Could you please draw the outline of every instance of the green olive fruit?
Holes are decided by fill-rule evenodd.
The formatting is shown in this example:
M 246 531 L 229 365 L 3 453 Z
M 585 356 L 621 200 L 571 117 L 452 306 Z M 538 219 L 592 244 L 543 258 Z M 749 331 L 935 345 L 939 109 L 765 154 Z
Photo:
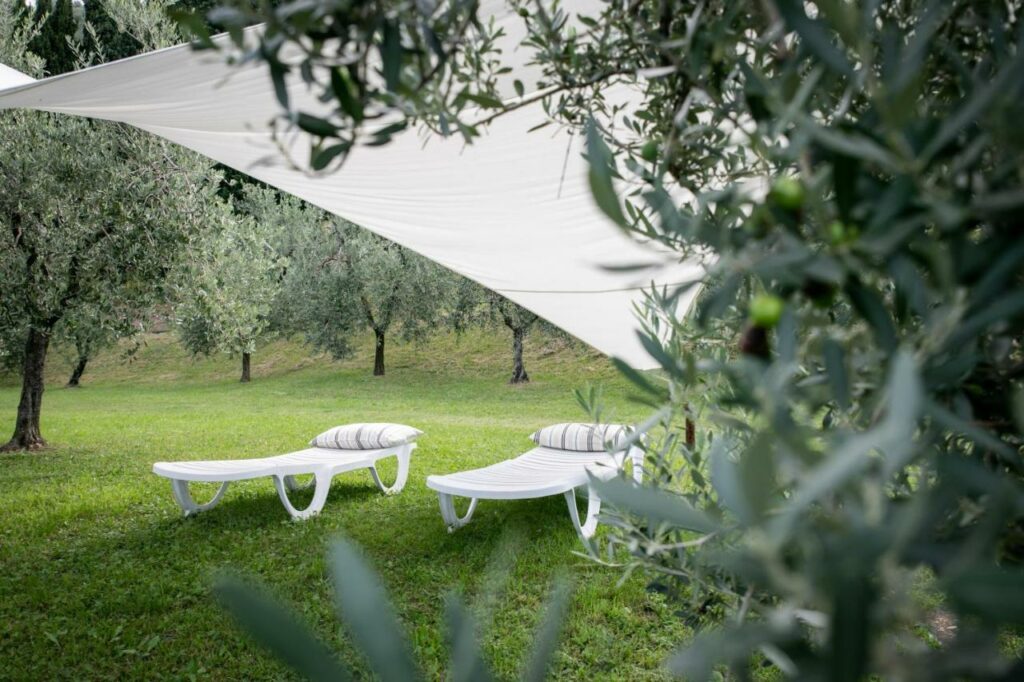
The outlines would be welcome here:
M 781 208 L 790 211 L 798 211 L 803 207 L 805 200 L 805 190 L 802 183 L 796 177 L 783 177 L 776 181 L 769 192 L 768 198 L 772 203 Z
M 652 162 L 657 161 L 659 150 L 659 144 L 653 140 L 647 140 L 641 149 L 640 155 L 645 161 Z
M 847 230 L 843 222 L 836 220 L 830 223 L 827 228 L 827 234 L 828 238 L 832 243 L 837 245 L 845 242 Z
M 859 228 L 855 225 L 841 222 L 838 219 L 830 223 L 827 228 L 827 237 L 833 245 L 840 245 L 847 244 L 854 241 L 859 236 L 860 232 Z
M 755 297 L 751 302 L 749 312 L 752 323 L 756 326 L 763 328 L 772 328 L 777 325 L 782 315 L 784 307 L 784 303 L 782 299 L 777 296 L 769 294 L 762 294 Z

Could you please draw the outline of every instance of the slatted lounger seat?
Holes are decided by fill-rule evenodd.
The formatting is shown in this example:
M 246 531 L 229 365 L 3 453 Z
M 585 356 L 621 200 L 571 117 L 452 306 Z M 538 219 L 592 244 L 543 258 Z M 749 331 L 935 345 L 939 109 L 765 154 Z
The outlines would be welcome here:
M 602 450 L 571 450 L 541 445 L 517 457 L 485 467 L 446 475 L 435 475 L 427 477 L 427 486 L 438 492 L 441 514 L 450 531 L 466 525 L 470 520 L 480 499 L 507 500 L 535 498 L 561 494 L 565 496 L 573 525 L 584 540 L 594 535 L 601 504 L 600 496 L 589 486 L 590 478 L 588 472 L 599 478 L 609 478 L 622 470 L 627 460 L 633 461 L 633 477 L 639 482 L 642 477 L 643 450 L 633 447 L 612 453 Z M 588 502 L 585 520 L 581 522 L 576 502 L 575 489 L 588 486 Z M 466 513 L 460 517 L 455 510 L 454 497 L 470 498 L 470 503 Z M 565 444 L 561 439 L 552 440 L 540 438 L 543 430 L 534 435 L 535 440 Z M 552 429 L 573 426 L 596 428 L 592 425 L 555 425 Z M 595 427 L 600 429 L 617 428 L 614 424 Z M 596 442 L 604 444 L 599 437 Z
M 411 455 L 417 444 L 403 434 L 420 431 L 400 425 L 373 424 L 337 427 L 315 438 L 310 448 L 282 455 L 256 459 L 157 462 L 152 466 L 155 474 L 170 479 L 174 498 L 187 516 L 211 509 L 219 503 L 231 482 L 271 476 L 283 506 L 294 519 L 304 519 L 319 513 L 325 504 L 332 480 L 335 475 L 360 469 L 369 469 L 374 482 L 384 494 L 400 493 L 407 480 Z M 287 493 L 302 488 L 293 477 L 313 474 L 314 495 L 310 505 L 304 510 L 295 509 Z M 212 500 L 204 504 L 196 504 L 188 489 L 189 482 L 217 482 L 222 484 Z M 390 486 L 385 485 L 376 468 L 377 461 L 389 457 L 397 457 L 398 470 L 395 482 Z M 330 439 L 338 429 L 356 430 L 363 428 L 360 440 Z M 399 435 L 395 444 L 387 444 L 388 438 L 373 438 L 379 427 L 402 427 L 391 431 Z M 376 445 L 384 447 L 336 447 L 339 445 Z M 367 439 L 368 426 L 371 433 Z

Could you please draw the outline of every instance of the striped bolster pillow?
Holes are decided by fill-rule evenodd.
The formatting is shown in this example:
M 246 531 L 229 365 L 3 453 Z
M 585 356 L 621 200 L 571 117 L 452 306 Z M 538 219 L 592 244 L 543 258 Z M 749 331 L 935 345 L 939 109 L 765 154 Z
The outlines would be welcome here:
M 320 434 L 310 441 L 310 445 L 314 447 L 333 449 L 358 450 L 381 449 L 411 442 L 424 432 L 412 427 L 400 424 L 384 423 L 366 423 L 364 424 L 352 424 L 337 426 Z
M 612 424 L 562 423 L 543 428 L 531 435 L 532 440 L 540 446 L 571 451 L 606 451 L 606 444 L 613 450 L 618 450 L 622 448 L 625 440 L 629 433 L 629 429 L 625 425 Z

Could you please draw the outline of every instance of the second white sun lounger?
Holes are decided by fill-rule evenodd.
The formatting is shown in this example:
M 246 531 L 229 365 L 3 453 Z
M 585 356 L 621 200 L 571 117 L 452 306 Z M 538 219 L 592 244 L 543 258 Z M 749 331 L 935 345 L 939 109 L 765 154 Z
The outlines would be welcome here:
M 539 446 L 513 459 L 502 461 L 486 467 L 444 475 L 429 476 L 426 482 L 428 487 L 438 492 L 441 514 L 450 531 L 466 525 L 471 519 L 479 500 L 510 500 L 535 498 L 561 494 L 565 496 L 573 525 L 584 540 L 591 537 L 596 531 L 601 504 L 600 496 L 589 486 L 590 474 L 602 479 L 617 475 L 628 461 L 632 461 L 634 478 L 639 482 L 642 477 L 643 450 L 635 446 L 616 452 L 588 450 L 571 450 L 546 446 Z M 581 521 L 577 507 L 575 490 L 584 486 L 588 486 L 588 503 L 585 519 Z M 468 510 L 460 517 L 455 509 L 454 497 L 470 498 Z M 546 429 L 534 435 L 536 441 L 569 444 L 558 438 L 554 440 L 539 437 Z M 576 426 L 595 428 L 591 425 L 573 425 L 563 424 L 548 428 L 553 429 Z M 619 428 L 612 425 L 597 428 Z
M 256 459 L 157 462 L 152 466 L 155 474 L 170 479 L 174 498 L 187 516 L 211 509 L 219 503 L 231 482 L 271 476 L 283 506 L 294 519 L 305 519 L 323 510 L 334 475 L 367 468 L 378 488 L 386 494 L 399 493 L 407 482 L 411 453 L 418 446 L 406 436 L 403 442 L 387 446 L 387 429 L 399 436 L 410 432 L 421 433 L 417 430 L 400 425 L 378 424 L 358 424 L 334 428 L 312 440 L 313 447 L 282 455 Z M 287 492 L 301 489 L 294 476 L 313 474 L 313 500 L 305 510 L 298 510 L 291 503 Z M 220 489 L 208 503 L 198 504 L 193 500 L 188 487 L 190 482 L 221 482 Z M 390 486 L 385 485 L 376 468 L 377 462 L 388 457 L 396 457 L 398 465 L 396 481 Z M 378 436 L 383 429 L 384 437 Z

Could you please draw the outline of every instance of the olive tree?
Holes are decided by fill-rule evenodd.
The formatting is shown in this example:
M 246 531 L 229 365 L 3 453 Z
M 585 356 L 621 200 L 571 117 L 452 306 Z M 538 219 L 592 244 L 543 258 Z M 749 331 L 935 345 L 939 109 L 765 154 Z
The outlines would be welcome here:
M 175 26 L 165 15 L 167 3 L 153 2 L 143 4 L 118 0 L 94 0 L 77 4 L 62 0 L 52 3 L 11 3 L 17 8 L 3 14 L 0 36 L 6 50 L 0 61 L 37 75 L 60 74 L 82 65 L 84 59 L 111 60 L 130 56 L 148 48 L 170 45 L 180 39 Z M 73 368 L 67 383 L 67 387 L 77 387 L 91 358 L 99 351 L 125 338 L 134 338 L 143 331 L 151 310 L 132 307 L 145 302 L 109 298 L 82 305 L 66 314 L 56 328 L 55 340 L 71 350 Z M 2 363 L 9 367 L 19 368 L 22 348 L 19 340 L 7 339 L 11 348 L 2 354 Z M 0 334 L 19 337 L 22 332 L 17 321 L 11 321 Z
M 339 163 L 359 140 L 378 145 L 413 122 L 472 141 L 482 127 L 467 109 L 492 108 L 492 117 L 539 100 L 554 122 L 585 131 L 593 197 L 612 223 L 684 256 L 709 255 L 706 289 L 693 319 L 681 320 L 675 306 L 683 288 L 652 291 L 638 331 L 662 373 L 648 376 L 618 363 L 654 411 L 642 428 L 651 476 L 644 488 L 620 479 L 597 485 L 617 516 L 604 561 L 650 573 L 657 587 L 685 605 L 702 632 L 668 663 L 674 673 L 705 680 L 720 663 L 742 680 L 762 662 L 789 679 L 1010 679 L 1021 672 L 1000 655 L 999 633 L 1022 624 L 1024 501 L 1020 401 L 1024 322 L 1024 250 L 1019 234 L 1024 195 L 1024 142 L 1018 122 L 1024 111 L 1024 46 L 1021 2 L 780 0 L 646 0 L 598 4 L 585 16 L 569 16 L 556 2 L 515 0 L 541 79 L 533 93 L 504 104 L 495 86 L 503 55 L 494 52 L 494 25 L 476 20 L 476 3 L 435 4 L 396 0 L 366 6 L 312 1 L 257 12 L 269 24 L 260 52 L 276 85 L 293 69 L 337 106 L 326 118 L 292 110 L 281 87 L 282 119 L 317 135 L 310 161 L 316 169 Z M 924 577 L 958 627 L 940 640 L 927 638 L 930 614 L 907 587 Z M 631 87 L 634 100 L 624 109 L 605 96 L 617 83 Z M 231 27 L 255 16 L 233 6 L 215 17 Z M 698 417 L 702 427 L 690 445 L 684 431 L 687 417 Z M 375 134 L 366 127 L 385 114 L 397 122 Z M 635 189 L 625 199 L 614 190 L 621 177 Z M 300 65 L 279 58 L 298 43 Z M 352 60 L 335 60 L 339 41 Z
M 305 229 L 294 249 L 286 283 L 286 301 L 293 324 L 316 347 L 342 358 L 350 353 L 352 333 L 368 328 L 374 335 L 374 376 L 385 375 L 385 352 L 388 335 L 396 332 L 406 340 L 422 338 L 437 326 L 452 279 L 450 273 L 419 255 L 348 222 L 309 207 L 309 219 L 300 224 Z
M 637 18 L 612 5 L 595 18 L 617 41 L 600 43 L 607 59 L 651 74 L 641 107 L 621 131 L 591 122 L 588 149 L 595 198 L 613 221 L 684 253 L 711 252 L 717 256 L 692 326 L 674 315 L 675 291 L 653 293 L 643 340 L 664 371 L 665 381 L 631 373 L 640 391 L 658 408 L 649 421 L 654 490 L 612 481 L 601 496 L 618 506 L 621 534 L 610 539 L 623 563 L 652 570 L 660 586 L 687 603 L 705 631 L 669 662 L 675 673 L 702 680 L 721 662 L 742 678 L 753 660 L 764 660 L 788 677 L 942 679 L 1014 676 L 997 643 L 1000 627 L 1020 625 L 1023 614 L 1006 599 L 1021 589 L 1021 427 L 1012 410 L 1019 385 L 1024 306 L 1019 223 L 1022 139 L 1010 123 L 1022 110 L 1020 7 L 996 3 L 810 3 L 781 1 L 756 5 L 683 3 L 636 33 Z M 927 605 L 912 598 L 909 586 L 929 575 L 956 632 L 938 631 Z M 682 421 L 698 409 L 707 427 L 692 448 L 682 444 Z M 612 188 L 619 175 L 642 182 L 644 189 L 621 203 Z M 691 342 L 701 335 L 722 341 L 708 354 Z M 672 201 L 671 185 L 689 188 L 693 202 Z M 590 112 L 601 104 L 585 97 Z
M 55 337 L 59 345 L 67 346 L 72 352 L 72 371 L 66 384 L 67 388 L 77 388 L 91 359 L 100 351 L 126 339 L 136 339 L 144 331 L 151 311 L 145 305 L 146 301 L 122 299 L 118 300 L 110 299 L 99 300 L 77 306 L 66 313 L 56 328 Z M 129 345 L 128 355 L 137 350 L 139 343 Z
M 466 278 L 460 278 L 453 286 L 449 306 L 448 323 L 458 334 L 471 325 L 488 325 L 498 322 L 507 328 L 512 333 L 512 371 L 509 383 L 514 384 L 530 382 L 523 358 L 524 343 L 527 335 L 540 319 L 537 315 L 499 294 L 489 290 Z
M 530 382 L 523 360 L 523 348 L 526 335 L 538 320 L 538 316 L 530 311 L 495 293 L 490 293 L 489 296 L 492 309 L 502 322 L 512 333 L 512 374 L 509 381 L 514 384 Z
M 0 116 L 0 180 L 6 189 L 0 198 L 2 292 L 0 299 L 4 319 L 15 320 L 23 331 L 21 362 L 23 385 L 15 431 L 8 447 L 38 447 L 44 443 L 39 427 L 45 361 L 50 342 L 59 323 L 71 312 L 88 305 L 123 311 L 142 307 L 163 294 L 163 284 L 172 266 L 190 250 L 192 239 L 203 230 L 201 216 L 214 189 L 205 181 L 207 168 L 181 152 L 119 126 L 24 112 L 9 112 Z M 130 301 L 132 305 L 112 305 Z
M 276 225 L 233 212 L 231 206 L 216 200 L 220 213 L 217 223 L 198 247 L 196 256 L 183 266 L 175 315 L 180 336 L 185 347 L 193 353 L 209 354 L 224 352 L 241 358 L 240 382 L 247 383 L 251 378 L 251 357 L 259 345 L 273 330 L 273 313 L 280 291 L 285 261 L 274 246 Z
M 166 275 L 191 248 L 193 237 L 203 232 L 205 205 L 215 188 L 208 181 L 208 167 L 191 154 L 124 126 L 31 112 L 0 112 L 0 236 L 0 319 L 3 323 L 4 345 L 12 349 L 23 379 L 14 432 L 5 449 L 38 448 L 45 444 L 39 427 L 45 363 L 51 340 L 61 324 L 87 308 L 118 312 L 126 317 L 164 295 Z M 3 22 L 0 54 L 17 56 L 38 29 L 9 18 Z M 13 62 L 40 71 L 47 56 L 26 54 Z

